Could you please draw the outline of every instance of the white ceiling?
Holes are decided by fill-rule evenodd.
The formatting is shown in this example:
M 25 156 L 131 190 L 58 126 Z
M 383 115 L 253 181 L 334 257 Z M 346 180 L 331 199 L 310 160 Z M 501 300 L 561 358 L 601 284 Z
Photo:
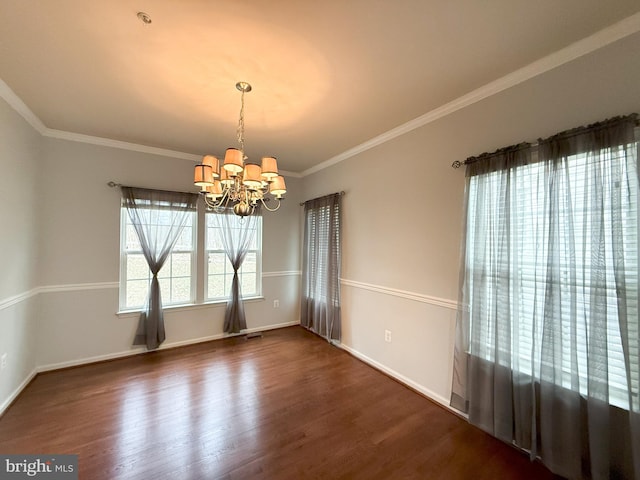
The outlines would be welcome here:
M 236 129 L 241 97 L 234 84 L 240 80 L 251 82 L 254 90 L 245 96 L 246 152 L 253 161 L 264 155 L 276 156 L 282 169 L 300 173 L 544 57 L 640 11 L 639 0 L 467 0 L 447 1 L 425 0 L 91 0 L 0 0 L 0 77 L 48 128 L 195 154 L 222 154 L 227 146 L 236 146 Z M 135 16 L 141 10 L 151 15 L 152 23 L 146 26 Z

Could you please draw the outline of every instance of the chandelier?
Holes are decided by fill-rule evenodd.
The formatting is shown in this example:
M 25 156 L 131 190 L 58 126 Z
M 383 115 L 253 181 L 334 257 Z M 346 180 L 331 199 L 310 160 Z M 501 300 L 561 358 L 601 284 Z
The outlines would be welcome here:
M 286 192 L 286 188 L 284 178 L 278 174 L 277 162 L 275 157 L 262 157 L 261 165 L 244 162 L 249 159 L 244 153 L 244 95 L 252 90 L 251 84 L 245 82 L 237 82 L 236 87 L 241 93 L 241 106 L 237 130 L 237 140 L 240 148 L 227 148 L 222 166 L 217 158 L 212 155 L 205 155 L 201 164 L 195 166 L 194 185 L 201 187 L 201 193 L 207 206 L 219 213 L 223 211 L 231 204 L 236 215 L 243 217 L 252 214 L 259 202 L 269 211 L 276 211 L 280 206 L 281 199 Z M 265 202 L 275 198 L 276 204 L 274 208 L 269 208 Z

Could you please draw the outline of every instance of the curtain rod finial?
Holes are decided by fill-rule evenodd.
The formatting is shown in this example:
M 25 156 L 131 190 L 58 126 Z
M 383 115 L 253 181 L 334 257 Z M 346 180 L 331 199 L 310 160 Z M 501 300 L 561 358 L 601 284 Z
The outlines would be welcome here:
M 461 162 L 456 160 L 451 165 L 452 168 L 456 169 L 460 168 L 462 164 Z

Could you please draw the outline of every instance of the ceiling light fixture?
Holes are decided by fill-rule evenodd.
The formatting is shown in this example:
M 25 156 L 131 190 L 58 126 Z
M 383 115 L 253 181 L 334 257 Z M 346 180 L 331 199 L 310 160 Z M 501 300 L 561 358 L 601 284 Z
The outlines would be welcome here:
M 210 155 L 205 155 L 201 164 L 195 166 L 194 185 L 201 187 L 201 192 L 207 206 L 217 212 L 223 212 L 231 202 L 235 215 L 244 217 L 252 214 L 260 201 L 267 211 L 276 211 L 280 206 L 281 199 L 286 192 L 286 188 L 284 178 L 278 174 L 277 161 L 275 157 L 263 157 L 260 165 L 245 162 L 248 158 L 244 153 L 244 95 L 253 89 L 248 82 L 237 82 L 236 87 L 241 93 L 241 107 L 237 130 L 237 138 L 240 148 L 227 148 L 222 166 L 217 157 Z M 268 194 L 278 202 L 275 208 L 269 208 L 265 202 L 269 200 Z

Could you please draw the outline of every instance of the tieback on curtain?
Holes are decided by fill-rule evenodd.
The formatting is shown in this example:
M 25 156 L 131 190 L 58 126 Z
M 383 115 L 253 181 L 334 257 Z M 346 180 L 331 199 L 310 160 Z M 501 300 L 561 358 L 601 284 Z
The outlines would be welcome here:
M 628 122 L 632 123 L 636 126 L 640 126 L 640 122 L 637 113 L 633 113 L 626 116 L 617 116 L 598 122 L 560 132 L 544 139 L 541 138 L 535 143 L 524 142 L 499 149 L 493 152 L 486 152 L 476 156 L 472 156 L 463 161 L 455 161 L 451 164 L 452 168 L 457 169 L 463 165 L 467 165 L 475 163 L 479 161 L 484 161 L 500 155 L 506 155 L 537 146 L 544 142 L 555 141 L 568 138 L 588 132 L 595 132 L 621 123 Z

